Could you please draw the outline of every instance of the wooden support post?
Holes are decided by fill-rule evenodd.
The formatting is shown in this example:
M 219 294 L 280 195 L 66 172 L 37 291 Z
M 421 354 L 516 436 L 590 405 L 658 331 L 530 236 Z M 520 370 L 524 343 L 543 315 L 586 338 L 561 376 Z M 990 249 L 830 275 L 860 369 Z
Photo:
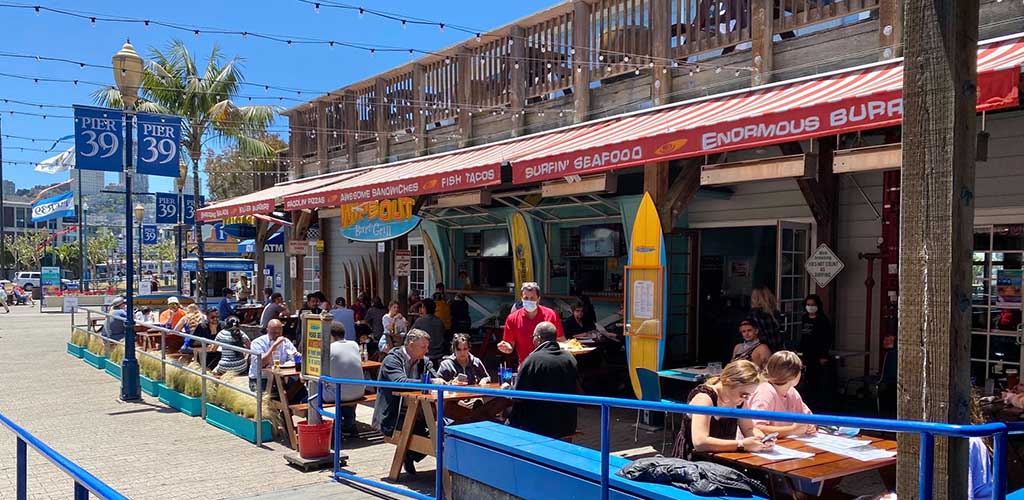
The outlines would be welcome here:
M 328 151 L 329 133 L 327 130 L 327 103 L 318 100 L 315 105 L 316 107 L 316 152 L 318 164 L 318 174 L 329 173 L 329 162 Z
M 458 113 L 459 141 L 459 147 L 464 148 L 472 145 L 473 129 L 471 110 L 470 104 L 472 103 L 471 80 L 472 52 L 465 46 L 459 48 L 455 56 L 457 67 L 456 97 L 458 104 L 457 109 Z
M 900 211 L 898 374 L 898 415 L 899 419 L 954 423 L 969 422 L 972 253 L 974 212 L 976 128 L 978 0 L 906 0 L 904 7 L 906 33 L 904 85 L 903 157 Z M 938 499 L 967 499 L 967 440 L 938 437 L 934 449 L 934 497 Z M 898 435 L 897 494 L 902 499 L 917 498 L 920 438 L 915 434 Z
M 816 240 L 818 244 L 826 244 L 834 251 L 838 251 L 837 245 L 838 231 L 838 193 L 836 177 L 833 171 L 833 154 L 836 143 L 834 137 L 830 136 L 816 140 L 815 152 L 817 156 L 816 174 L 814 179 L 796 179 L 798 184 L 815 221 L 816 233 Z M 835 318 L 835 280 L 826 287 L 816 287 L 816 293 L 821 297 L 823 304 L 823 312 L 830 317 Z
M 880 60 L 887 60 L 899 57 L 903 54 L 903 0 L 880 0 L 878 14 Z
M 348 168 L 354 168 L 358 166 L 358 142 L 354 131 L 358 129 L 357 125 L 358 121 L 355 92 L 346 89 L 342 100 L 345 128 L 345 146 L 348 157 Z
M 704 158 L 684 160 L 682 169 L 669 186 L 664 196 L 664 200 L 656 204 L 658 209 L 663 231 L 667 233 L 671 231 L 681 213 L 698 192 L 700 187 L 700 180 L 701 166 L 704 162 Z
M 265 244 L 268 237 L 269 230 L 267 221 L 256 219 L 256 226 L 255 248 L 256 264 L 255 275 L 252 283 L 255 289 L 253 296 L 266 300 L 268 298 L 262 296 L 263 289 L 265 288 L 264 283 L 263 274 L 266 264 Z
M 671 96 L 671 85 L 672 81 L 671 74 L 666 70 L 672 66 L 668 61 L 671 57 L 671 33 L 672 9 L 671 0 L 651 0 L 650 8 L 651 12 L 651 54 L 654 64 L 651 77 L 651 95 L 655 106 L 666 104 Z
M 523 113 L 526 103 L 526 71 L 527 61 L 525 61 L 526 51 L 525 30 L 519 26 L 511 26 L 510 31 L 512 43 L 508 63 L 511 68 L 510 94 L 511 112 L 517 116 L 512 122 L 513 136 L 525 135 L 524 127 L 526 122 Z
M 416 136 L 416 153 L 418 157 L 426 154 L 428 150 L 428 140 L 426 136 L 426 117 L 423 112 L 426 107 L 422 104 L 426 101 L 425 84 L 425 70 L 423 65 L 419 64 L 414 64 L 412 69 L 413 101 L 411 108 L 413 115 L 414 133 Z
M 751 52 L 752 62 L 751 85 L 756 86 L 771 82 L 771 72 L 773 68 L 773 53 L 774 49 L 773 34 L 774 0 L 754 0 L 752 4 L 753 10 L 751 18 L 751 36 L 752 48 Z
M 334 231 L 325 231 L 326 219 L 320 219 L 320 237 L 323 243 L 319 258 L 320 266 L 320 290 L 326 294 L 329 301 L 333 304 L 334 296 L 336 295 L 335 290 L 331 286 L 331 267 L 330 265 L 332 244 L 337 241 L 340 235 L 336 235 Z
M 575 54 L 571 57 L 575 67 L 573 75 L 574 123 L 581 123 L 589 119 L 590 101 L 591 61 L 590 40 L 590 24 L 591 4 L 586 0 L 573 0 L 573 24 L 572 43 Z
M 291 256 L 286 253 L 286 260 L 293 258 L 296 259 L 295 273 L 291 277 L 292 304 L 296 309 L 301 306 L 305 299 L 304 294 L 304 256 Z M 312 222 L 313 216 L 311 213 L 303 211 L 293 211 L 292 219 L 294 222 L 292 229 L 292 240 L 297 241 L 306 241 L 307 232 Z M 290 266 L 290 261 L 285 263 Z
M 390 105 L 387 98 L 386 87 L 386 81 L 382 78 L 377 78 L 376 83 L 374 97 L 374 109 L 376 125 L 377 151 L 376 160 L 378 164 L 387 163 L 387 159 L 389 154 L 389 145 L 390 141 L 387 110 Z
M 669 162 L 656 162 L 644 164 L 644 181 L 643 186 L 645 192 L 649 193 L 656 207 L 661 207 L 665 200 L 669 185 Z M 662 229 L 666 232 L 671 232 L 671 225 L 667 226 L 663 226 Z

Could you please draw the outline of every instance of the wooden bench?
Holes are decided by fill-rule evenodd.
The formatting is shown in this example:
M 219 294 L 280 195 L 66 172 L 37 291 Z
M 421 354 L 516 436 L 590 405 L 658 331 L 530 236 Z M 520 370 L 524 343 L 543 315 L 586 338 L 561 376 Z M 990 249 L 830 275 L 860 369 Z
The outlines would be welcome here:
M 527 500 L 544 498 L 577 499 L 591 499 L 600 497 L 601 455 L 599 451 L 491 422 L 479 422 L 446 427 L 445 446 L 445 466 L 451 472 Z M 669 485 L 631 481 L 614 474 L 630 462 L 626 458 L 611 455 L 609 459 L 609 499 L 643 499 L 666 500 L 706 498 Z

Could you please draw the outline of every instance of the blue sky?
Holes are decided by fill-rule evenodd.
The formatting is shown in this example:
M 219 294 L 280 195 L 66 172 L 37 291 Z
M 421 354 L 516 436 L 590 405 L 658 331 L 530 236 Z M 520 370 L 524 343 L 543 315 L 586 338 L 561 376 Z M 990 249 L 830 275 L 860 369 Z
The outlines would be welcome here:
M 242 56 L 245 80 L 286 87 L 330 91 L 409 61 L 408 53 L 370 53 L 341 47 L 288 45 L 241 36 L 188 33 L 155 26 L 99 22 L 93 27 L 88 19 L 77 19 L 53 13 L 0 8 L 0 52 L 65 58 L 91 63 L 107 65 L 127 37 L 144 58 L 152 47 L 165 47 L 174 37 L 184 40 L 202 62 L 215 44 L 228 56 Z M 409 24 L 404 29 L 399 22 L 322 6 L 318 14 L 312 5 L 295 0 L 257 1 L 182 0 L 171 2 L 39 0 L 29 4 L 103 15 L 131 17 L 238 31 L 434 50 L 446 47 L 472 36 L 455 30 Z M 426 1 L 404 0 L 356 3 L 352 5 L 485 30 L 497 27 L 558 3 L 554 0 L 521 0 L 493 4 L 463 0 Z M 93 86 L 19 80 L 0 76 L 0 98 L 55 105 L 92 104 Z M 72 119 L 11 115 L 6 110 L 69 116 L 71 109 L 45 109 L 1 102 L 3 134 L 51 139 L 73 134 Z M 72 64 L 0 57 L 0 73 L 113 83 L 111 69 L 83 68 Z M 36 162 L 55 154 L 18 149 L 47 149 L 53 143 L 3 138 L 3 159 Z M 34 172 L 30 165 L 4 165 L 4 179 L 14 181 L 19 188 L 65 180 L 67 173 L 50 175 Z M 172 180 L 151 178 L 151 191 L 171 191 Z M 284 91 L 246 88 L 245 95 L 290 95 Z M 286 138 L 287 121 L 280 118 L 272 128 Z M 285 101 L 272 104 L 290 107 L 298 103 Z M 63 150 L 72 144 L 61 143 Z M 301 99 L 312 97 L 304 92 Z

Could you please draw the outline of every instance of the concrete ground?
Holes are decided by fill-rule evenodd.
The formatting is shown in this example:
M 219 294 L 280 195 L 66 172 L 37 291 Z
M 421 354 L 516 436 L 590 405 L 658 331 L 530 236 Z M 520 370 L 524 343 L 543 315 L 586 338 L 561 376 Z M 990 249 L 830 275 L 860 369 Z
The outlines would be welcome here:
M 329 470 L 305 473 L 287 465 L 283 457 L 293 451 L 278 441 L 259 447 L 170 408 L 145 394 L 141 402 L 127 403 L 118 400 L 119 381 L 67 354 L 64 346 L 70 335 L 71 315 L 38 312 L 38 308 L 19 306 L 0 316 L 0 412 L 120 492 L 133 499 L 220 499 L 335 498 L 353 500 L 393 496 L 331 482 Z M 395 448 L 369 427 L 372 409 L 359 406 L 360 438 L 347 439 L 343 447 L 349 457 L 346 471 L 385 482 Z M 612 409 L 611 449 L 617 454 L 631 459 L 659 453 L 663 432 L 641 433 L 638 444 L 633 442 L 634 411 Z M 72 484 L 66 475 L 29 449 L 28 497 L 32 499 L 72 499 Z M 0 426 L 0 499 L 15 498 L 15 450 L 13 434 Z M 432 496 L 434 484 L 434 462 L 430 456 L 417 465 L 419 472 L 414 479 L 403 473 L 394 485 Z M 594 408 L 580 409 L 579 427 L 583 433 L 576 443 L 599 449 L 599 412 Z M 869 476 L 850 481 L 851 492 L 876 490 L 878 479 Z

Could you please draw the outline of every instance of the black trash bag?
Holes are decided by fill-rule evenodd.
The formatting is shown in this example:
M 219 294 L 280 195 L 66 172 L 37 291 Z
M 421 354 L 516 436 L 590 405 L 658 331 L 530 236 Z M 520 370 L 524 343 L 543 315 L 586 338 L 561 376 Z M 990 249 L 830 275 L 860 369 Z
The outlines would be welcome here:
M 638 481 L 672 485 L 698 495 L 711 496 L 760 496 L 768 498 L 769 494 L 764 485 L 729 467 L 709 462 L 693 462 L 678 458 L 659 457 L 644 458 L 633 461 L 619 470 L 616 474 L 627 479 Z

